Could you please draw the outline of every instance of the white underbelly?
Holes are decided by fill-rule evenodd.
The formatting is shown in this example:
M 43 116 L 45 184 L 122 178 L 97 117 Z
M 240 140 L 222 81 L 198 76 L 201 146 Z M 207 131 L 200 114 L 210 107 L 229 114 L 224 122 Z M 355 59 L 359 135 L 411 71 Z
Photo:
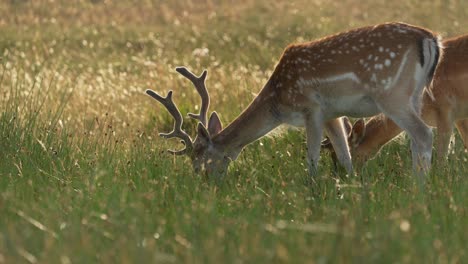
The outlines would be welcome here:
M 321 98 L 321 107 L 326 119 L 333 118 L 341 116 L 360 117 L 366 117 L 375 115 L 381 112 L 378 107 L 372 98 L 366 95 L 354 95 L 352 96 L 345 96 L 335 97 Z
M 355 117 L 355 118 L 372 116 L 381 113 L 377 105 L 372 98 L 366 95 L 360 95 L 356 96 L 351 96 L 329 97 L 326 98 L 317 96 L 315 102 L 319 102 L 324 121 L 343 116 Z M 298 127 L 303 127 L 305 124 L 305 118 L 303 112 L 293 112 L 283 116 L 283 122 L 290 125 Z
M 304 127 L 305 125 L 305 123 L 304 114 L 299 112 L 293 112 L 286 116 L 285 115 L 284 121 L 286 124 L 297 127 Z

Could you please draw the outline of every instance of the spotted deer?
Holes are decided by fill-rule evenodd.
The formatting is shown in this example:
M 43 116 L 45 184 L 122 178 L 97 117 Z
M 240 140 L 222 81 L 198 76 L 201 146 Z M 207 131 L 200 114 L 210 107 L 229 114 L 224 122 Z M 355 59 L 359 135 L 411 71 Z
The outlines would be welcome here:
M 437 67 L 430 90 L 432 91 L 434 98 L 426 90 L 423 95 L 422 118 L 429 125 L 437 128 L 436 149 L 437 163 L 441 163 L 446 158 L 454 125 L 454 123 L 460 135 L 465 147 L 468 148 L 468 34 L 443 41 L 443 55 Z M 349 142 L 353 158 L 361 162 L 370 158 L 380 150 L 384 145 L 402 132 L 402 129 L 395 124 L 388 116 L 380 115 L 372 118 L 365 123 L 360 118 L 355 124 L 350 126 L 348 121 L 345 122 L 349 132 Z M 330 148 L 330 143 L 326 145 Z
M 340 117 L 346 115 L 356 117 L 372 116 L 383 111 L 411 136 L 413 155 L 413 166 L 418 175 L 423 175 L 429 170 L 431 161 L 432 132 L 419 117 L 421 95 L 425 86 L 431 81 L 439 56 L 438 37 L 426 29 L 402 23 L 386 23 L 373 26 L 358 28 L 310 42 L 290 45 L 285 49 L 271 76 L 259 94 L 241 114 L 224 129 L 217 114 L 213 112 L 208 121 L 209 96 L 205 86 L 206 70 L 198 77 L 185 68 L 177 68 L 178 72 L 192 81 L 202 99 L 202 106 L 199 114 L 189 114 L 193 118 L 198 118 L 197 135 L 194 141 L 182 128 L 182 116 L 172 100 L 172 90 L 165 98 L 150 90 L 145 92 L 164 105 L 175 118 L 174 130 L 170 133 L 160 135 L 167 138 L 174 137 L 181 138 L 185 148 L 179 151 L 170 151 L 177 155 L 186 154 L 191 158 L 194 169 L 210 175 L 222 176 L 226 173 L 229 163 L 237 158 L 244 147 L 284 123 L 296 126 L 304 126 L 306 133 L 307 155 L 309 174 L 316 175 L 323 129 L 330 138 L 335 148 L 339 161 L 346 169 L 348 173 L 352 173 L 353 167 L 345 133 Z

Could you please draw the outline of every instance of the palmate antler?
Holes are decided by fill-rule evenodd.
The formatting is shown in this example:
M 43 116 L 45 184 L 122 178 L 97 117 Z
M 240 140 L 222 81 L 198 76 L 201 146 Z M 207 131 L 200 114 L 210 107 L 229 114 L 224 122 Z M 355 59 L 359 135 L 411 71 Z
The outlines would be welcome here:
M 166 133 L 160 133 L 159 136 L 166 138 L 180 138 L 182 143 L 186 146 L 181 150 L 169 150 L 170 153 L 177 155 L 181 155 L 192 152 L 193 146 L 193 142 L 190 136 L 182 129 L 183 121 L 182 115 L 172 99 L 172 95 L 173 91 L 171 90 L 165 98 L 161 96 L 152 90 L 148 89 L 145 94 L 147 94 L 164 105 L 169 112 L 173 117 L 175 121 L 173 131 Z M 176 71 L 191 81 L 195 87 L 201 98 L 202 102 L 199 114 L 188 113 L 188 116 L 197 120 L 199 120 L 206 128 L 207 122 L 207 114 L 210 102 L 209 95 L 205 85 L 205 81 L 207 76 L 207 72 L 206 70 L 198 77 L 184 67 L 177 67 Z

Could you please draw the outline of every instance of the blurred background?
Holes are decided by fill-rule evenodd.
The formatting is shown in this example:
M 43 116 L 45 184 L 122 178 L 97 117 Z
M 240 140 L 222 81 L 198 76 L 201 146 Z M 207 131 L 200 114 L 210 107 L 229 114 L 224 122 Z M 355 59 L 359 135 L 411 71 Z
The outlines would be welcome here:
M 309 1 L 301 0 L 279 1 L 255 0 L 220 1 L 188 0 L 167 1 L 159 0 L 118 0 L 2 0 L 0 4 L 0 43 L 1 69 L 5 75 L 2 91 L 4 98 L 11 83 L 22 82 L 26 87 L 40 79 L 50 105 L 59 102 L 64 90 L 72 91 L 73 97 L 65 107 L 62 121 L 70 126 L 78 126 L 87 120 L 101 115 L 110 114 L 120 123 L 151 127 L 153 122 L 148 122 L 148 107 L 158 107 L 142 94 L 148 87 L 163 92 L 173 88 L 176 92 L 175 97 L 184 111 L 188 111 L 199 101 L 194 89 L 173 71 L 175 66 L 185 65 L 198 74 L 204 69 L 208 69 L 208 85 L 213 97 L 212 109 L 218 109 L 224 122 L 231 120 L 243 109 L 264 84 L 283 50 L 289 43 L 307 41 L 356 27 L 390 21 L 401 21 L 427 27 L 445 36 L 452 36 L 468 32 L 468 4 L 460 0 L 433 1 L 399 0 L 390 1 L 378 0 Z

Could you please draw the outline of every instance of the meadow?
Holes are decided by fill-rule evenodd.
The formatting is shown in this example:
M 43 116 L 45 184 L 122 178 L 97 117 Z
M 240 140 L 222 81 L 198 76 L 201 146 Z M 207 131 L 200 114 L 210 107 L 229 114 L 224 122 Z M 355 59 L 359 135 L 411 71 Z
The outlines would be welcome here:
M 212 97 L 211 111 L 216 109 L 225 125 L 233 120 L 255 96 L 269 77 L 284 48 L 290 43 L 310 40 L 355 27 L 390 21 L 402 21 L 430 28 L 445 37 L 468 33 L 468 3 L 464 1 L 368 0 L 321 1 L 212 0 L 118 0 L 2 0 L 0 4 L 0 263 L 330 263 L 463 263 L 467 260 L 468 226 L 467 215 L 468 193 L 468 155 L 458 137 L 445 165 L 433 168 L 424 187 L 417 186 L 411 171 L 411 157 L 407 138 L 403 136 L 385 147 L 377 157 L 356 170 L 356 175 L 347 175 L 341 170 L 334 172 L 330 157 L 323 152 L 316 183 L 311 183 L 306 170 L 304 134 L 302 130 L 285 128 L 248 146 L 230 167 L 227 177 L 222 180 L 205 179 L 193 173 L 189 158 L 170 156 L 165 149 L 181 147 L 176 140 L 167 141 L 158 137 L 158 132 L 168 132 L 172 127 L 172 119 L 164 108 L 143 93 L 149 87 L 164 94 L 171 89 L 184 115 L 197 110 L 199 98 L 191 84 L 175 72 L 175 66 L 184 65 L 197 74 L 208 69 L 207 85 Z M 186 119 L 187 132 L 194 134 L 196 122 Z

